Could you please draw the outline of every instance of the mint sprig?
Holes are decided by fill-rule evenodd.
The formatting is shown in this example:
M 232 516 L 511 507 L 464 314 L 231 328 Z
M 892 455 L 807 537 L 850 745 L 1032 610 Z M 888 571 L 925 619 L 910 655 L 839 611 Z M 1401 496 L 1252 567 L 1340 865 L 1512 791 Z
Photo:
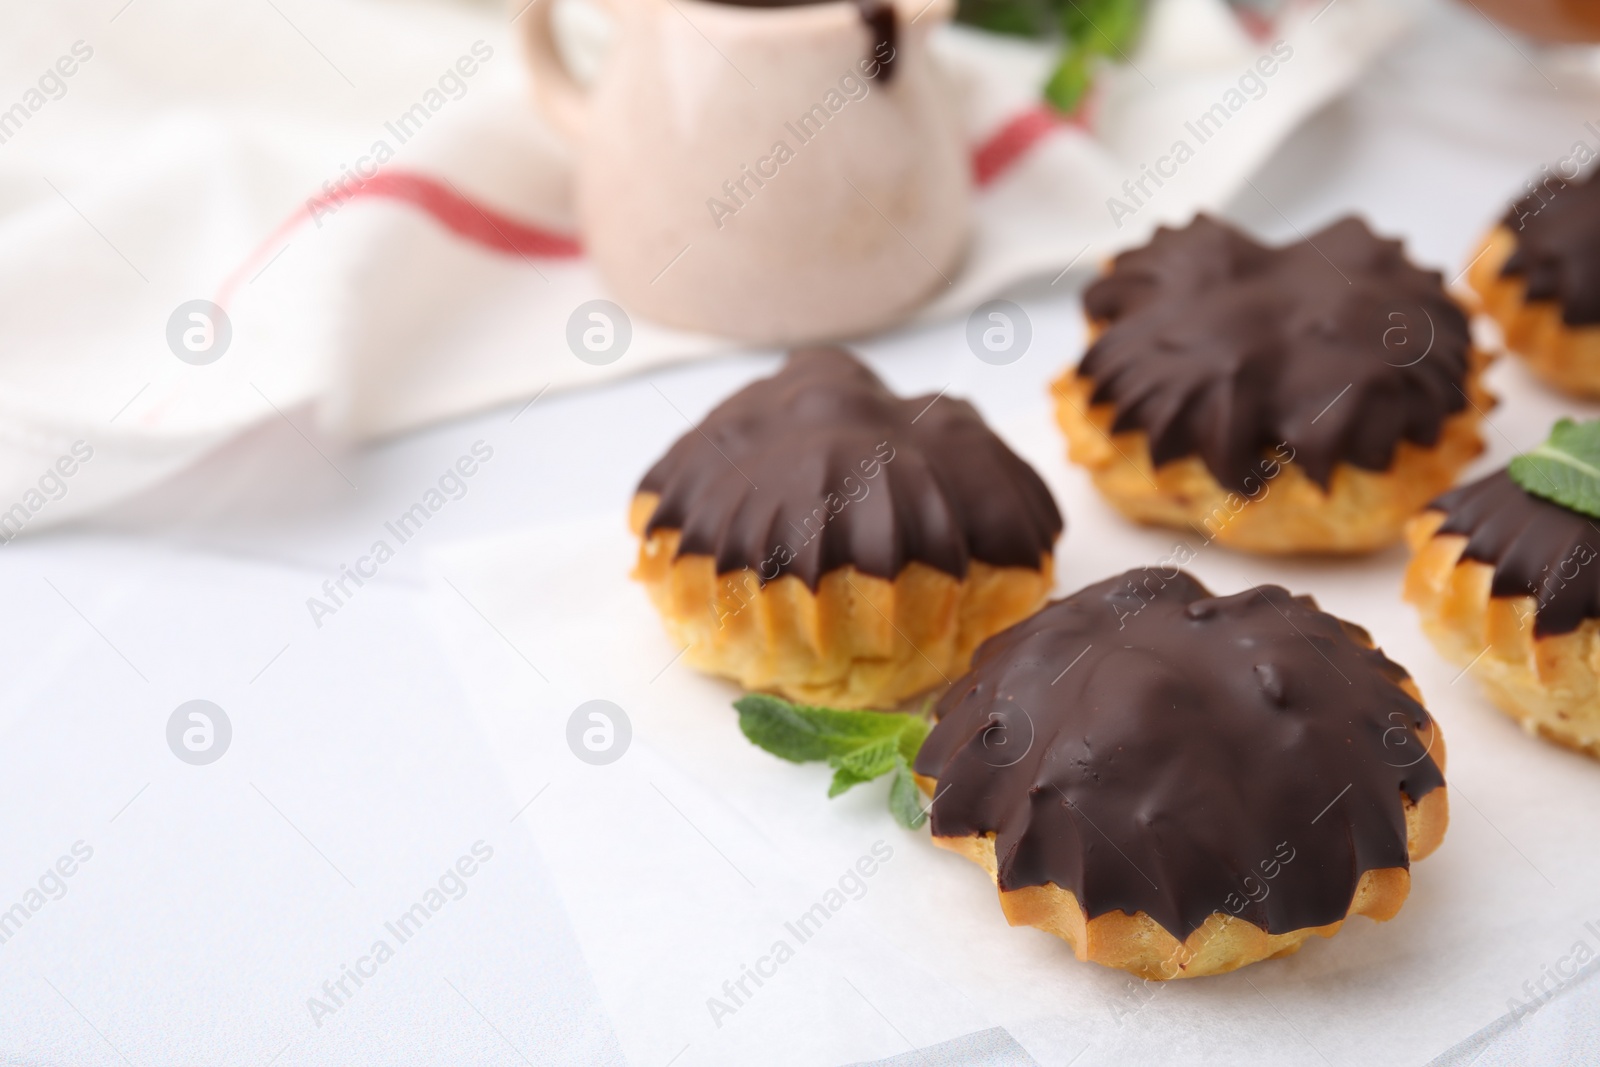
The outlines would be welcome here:
M 1069 0 L 1061 12 L 1061 24 L 1065 39 L 1062 56 L 1044 91 L 1045 99 L 1060 112 L 1070 115 L 1075 111 L 1093 83 L 1093 68 L 1105 59 L 1118 58 L 1125 60 L 1125 51 L 1132 46 L 1140 28 L 1144 12 L 1144 0 Z
M 1136 38 L 1143 20 L 1146 0 L 958 0 L 957 20 L 994 32 L 1025 37 L 1059 37 L 1062 49 L 1060 58 L 1042 93 L 1046 101 L 1063 114 L 1073 114 L 1092 85 L 1095 68 L 1105 60 L 1121 58 Z
M 825 761 L 835 772 L 827 795 L 835 797 L 855 786 L 890 773 L 889 808 L 897 823 L 909 829 L 918 829 L 927 818 L 911 768 L 931 725 L 922 714 L 873 711 L 853 711 L 792 703 L 766 694 L 749 694 L 735 702 L 741 730 L 750 741 L 771 754 L 795 763 Z
M 1594 518 L 1600 518 L 1600 419 L 1579 423 L 1564 417 L 1556 423 L 1546 441 L 1530 451 L 1514 458 L 1508 468 L 1511 479 L 1529 493 Z

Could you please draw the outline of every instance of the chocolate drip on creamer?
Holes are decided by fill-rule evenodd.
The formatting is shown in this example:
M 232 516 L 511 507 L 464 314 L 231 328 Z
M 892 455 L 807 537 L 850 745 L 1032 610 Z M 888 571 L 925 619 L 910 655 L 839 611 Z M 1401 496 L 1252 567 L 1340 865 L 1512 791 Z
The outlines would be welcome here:
M 1559 302 L 1563 321 L 1570 326 L 1600 324 L 1600 182 L 1594 173 L 1580 182 L 1568 182 L 1554 176 L 1546 180 L 1535 191 L 1512 206 L 1502 223 L 1516 238 L 1515 250 L 1502 269 L 1502 275 L 1524 277 L 1526 286 L 1525 300 Z
M 1431 718 L 1399 685 L 1407 673 L 1365 642 L 1366 633 L 1274 585 L 1219 598 L 1183 571 L 1146 568 L 1098 583 L 1044 609 L 979 646 L 972 671 L 956 682 L 935 708 L 939 721 L 917 756 L 916 771 L 937 779 L 931 831 L 939 838 L 994 834 L 1001 890 L 1053 884 L 1073 893 L 1091 918 L 1115 911 L 1146 914 L 1181 940 L 1216 913 L 1234 914 L 1274 934 L 1344 919 L 1364 871 L 1409 867 L 1403 796 L 1417 801 L 1445 783 L 1419 738 Z
M 1534 633 L 1537 638 L 1574 632 L 1584 620 L 1600 616 L 1600 522 L 1527 492 L 1504 470 L 1441 495 L 1429 508 L 1444 513 L 1446 519 L 1435 535 L 1462 535 L 1468 539 L 1462 557 L 1494 567 L 1490 596 L 1504 598 L 1535 597 Z
M 877 64 L 876 70 L 867 77 L 887 83 L 893 78 L 898 43 L 898 22 L 893 0 L 852 0 L 869 32 L 871 41 L 867 57 L 868 62 Z M 824 2 L 829 0 L 713 0 L 717 2 L 747 7 L 789 7 Z
M 1041 478 L 987 427 L 970 403 L 946 396 L 898 397 L 842 347 L 797 349 L 776 376 L 756 381 L 718 405 L 699 426 L 684 435 L 644 477 L 638 491 L 660 495 L 645 532 L 681 530 L 678 553 L 712 556 L 719 574 L 749 568 L 764 582 L 794 574 L 815 591 L 823 574 L 850 565 L 867 574 L 891 580 L 915 560 L 963 580 L 973 559 L 995 566 L 1039 569 L 1063 528 L 1062 518 Z
M 898 44 L 898 25 L 896 12 L 892 0 L 856 0 L 857 7 L 872 36 L 872 45 L 869 58 L 878 62 L 878 68 L 871 76 L 873 80 L 879 80 L 886 84 L 893 78 Z
M 1108 274 L 1090 286 L 1084 297 L 1087 314 L 1105 330 L 1087 352 L 1077 371 L 1093 383 L 1092 402 L 1114 405 L 1114 432 L 1144 431 L 1155 465 L 1197 455 L 1222 486 L 1249 494 L 1263 456 L 1286 444 L 1309 477 L 1326 490 L 1339 463 L 1374 471 L 1388 470 L 1400 440 L 1432 447 L 1448 415 L 1464 409 L 1470 341 L 1466 316 L 1446 293 L 1439 273 L 1419 269 L 1406 261 L 1399 242 L 1379 239 L 1359 220 L 1349 217 L 1296 244 L 1273 249 L 1202 215 L 1182 230 L 1160 229 L 1147 246 L 1118 256 Z

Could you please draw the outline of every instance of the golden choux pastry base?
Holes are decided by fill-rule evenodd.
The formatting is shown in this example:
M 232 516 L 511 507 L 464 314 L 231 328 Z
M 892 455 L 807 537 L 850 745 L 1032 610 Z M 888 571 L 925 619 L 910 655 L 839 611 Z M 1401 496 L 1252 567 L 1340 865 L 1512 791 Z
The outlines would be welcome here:
M 1443 657 L 1467 667 L 1495 704 L 1531 732 L 1595 758 L 1600 758 L 1600 620 L 1586 620 L 1572 633 L 1535 638 L 1534 625 L 1537 602 L 1533 596 L 1491 598 L 1492 565 L 1460 558 L 1468 539 L 1460 535 L 1435 535 L 1445 516 L 1436 510 L 1415 517 L 1406 533 L 1413 553 L 1404 578 L 1404 598 L 1418 608 L 1423 628 Z
M 1400 540 L 1406 520 L 1455 483 L 1459 471 L 1483 449 L 1479 433 L 1480 412 L 1494 402 L 1478 383 L 1478 370 L 1485 358 L 1475 352 L 1466 390 L 1471 402 L 1445 422 L 1438 443 L 1429 449 L 1401 440 L 1389 471 L 1378 473 L 1343 464 L 1336 467 L 1326 493 L 1295 462 L 1274 463 L 1264 456 L 1260 488 L 1252 498 L 1222 487 L 1199 458 L 1191 455 L 1155 468 L 1142 430 L 1111 434 L 1114 414 L 1111 404 L 1089 405 L 1094 383 L 1070 370 L 1053 384 L 1057 419 L 1067 438 L 1069 459 L 1087 469 L 1100 492 L 1124 515 L 1138 522 L 1191 530 L 1201 537 L 1247 551 L 1270 554 L 1309 553 L 1349 554 L 1372 551 Z
M 746 689 L 772 691 L 797 701 L 845 708 L 888 707 L 963 675 L 978 643 L 1032 614 L 1044 601 L 1053 584 L 1053 560 L 1042 556 L 1039 568 L 994 567 L 973 560 L 964 581 L 915 561 L 891 581 L 847 567 L 824 574 L 815 594 L 799 579 L 788 575 L 762 585 L 750 569 L 717 575 L 711 556 L 677 554 L 680 531 L 660 529 L 646 539 L 642 532 L 657 503 L 655 494 L 639 494 L 633 501 L 629 523 L 642 543 L 633 576 L 645 585 L 672 638 L 687 648 L 683 659 L 699 670 L 733 679 Z
M 1001 908 L 1010 926 L 1035 926 L 1069 942 L 1077 959 L 1119 969 L 1148 980 L 1169 980 L 1221 974 L 1264 960 L 1296 953 L 1311 936 L 1333 937 L 1345 921 L 1271 935 L 1249 921 L 1219 910 L 1182 942 L 1142 911 L 1131 915 L 1118 910 L 1089 919 L 1074 894 L 1053 884 L 1011 891 L 999 890 Z M 1362 915 L 1385 922 L 1399 912 L 1410 890 L 1410 873 L 1405 867 L 1366 871 L 1360 878 L 1346 916 Z M 1441 844 L 1448 822 L 1448 794 L 1442 786 L 1415 803 L 1404 797 L 1408 851 L 1412 862 L 1423 859 Z M 994 835 L 932 839 L 936 845 L 966 857 L 981 866 L 998 886 Z M 1445 765 L 1442 737 L 1436 727 L 1420 739 L 1441 768 Z M 917 780 L 926 795 L 937 796 L 936 780 L 918 775 Z
M 1570 326 L 1563 322 L 1560 302 L 1553 300 L 1527 302 L 1525 278 L 1501 276 L 1501 271 L 1515 250 L 1517 238 L 1504 224 L 1491 231 L 1467 273 L 1467 283 L 1480 299 L 1484 310 L 1500 327 L 1506 348 L 1524 360 L 1539 378 L 1567 393 L 1590 398 L 1600 397 L 1600 326 Z

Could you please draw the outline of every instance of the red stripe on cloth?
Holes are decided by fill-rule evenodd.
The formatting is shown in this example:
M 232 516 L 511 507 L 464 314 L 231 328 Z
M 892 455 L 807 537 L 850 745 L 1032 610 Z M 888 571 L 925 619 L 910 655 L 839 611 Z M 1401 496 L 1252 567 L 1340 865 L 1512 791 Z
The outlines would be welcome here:
M 518 221 L 479 204 L 459 193 L 454 187 L 418 173 L 403 171 L 381 172 L 364 181 L 345 198 L 316 198 L 330 204 L 342 199 L 372 196 L 396 199 L 416 206 L 440 224 L 463 238 L 494 250 L 512 254 L 556 258 L 569 258 L 581 255 L 581 246 L 576 239 Z
M 1061 128 L 1084 125 L 1083 111 L 1069 118 L 1044 105 L 1036 105 L 1023 111 L 1001 125 L 999 129 L 976 147 L 972 159 L 974 181 L 980 188 L 988 185 L 1011 169 L 1044 138 Z
M 335 211 L 348 201 L 364 197 L 389 198 L 413 205 L 450 231 L 467 240 L 494 251 L 527 257 L 570 258 L 583 254 L 578 240 L 513 219 L 461 195 L 453 186 L 418 173 L 400 170 L 381 172 L 353 187 L 327 195 L 314 196 L 281 223 L 222 284 L 215 302 L 226 309 L 249 271 L 264 263 L 248 280 L 253 281 L 286 248 L 289 235 L 306 222 Z
M 1264 43 L 1270 39 L 1276 30 L 1275 23 L 1262 13 L 1247 7 L 1234 7 L 1234 12 L 1241 25 L 1257 44 Z
M 526 257 L 571 258 L 582 256 L 582 246 L 576 238 L 522 222 L 468 198 L 449 183 L 416 172 L 387 169 L 348 188 L 309 198 L 304 206 L 282 222 L 222 284 L 216 302 L 226 308 L 252 268 L 260 267 L 248 280 L 253 281 L 285 249 L 290 235 L 306 222 L 334 212 L 349 201 L 366 197 L 386 198 L 412 205 L 461 238 L 493 251 Z M 1019 112 L 973 150 L 972 164 L 976 185 L 985 187 L 1011 169 L 1043 139 L 1060 128 L 1086 125 L 1087 106 L 1070 118 L 1040 104 Z

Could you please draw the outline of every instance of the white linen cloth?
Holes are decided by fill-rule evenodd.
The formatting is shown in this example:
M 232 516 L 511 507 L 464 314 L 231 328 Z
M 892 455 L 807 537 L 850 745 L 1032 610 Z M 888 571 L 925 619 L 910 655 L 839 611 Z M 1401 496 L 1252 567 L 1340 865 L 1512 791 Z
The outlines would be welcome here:
M 564 342 L 567 316 L 603 291 L 585 261 L 489 250 L 394 196 L 342 197 L 387 145 L 393 156 L 377 172 L 385 179 L 420 177 L 480 210 L 491 232 L 516 223 L 571 237 L 566 153 L 537 119 L 505 13 L 493 8 L 364 0 L 285 0 L 220 7 L 200 0 L 73 0 L 0 12 L 0 68 L 11 73 L 0 150 L 0 514 L 22 505 L 5 535 L 83 515 L 167 477 L 263 419 L 292 416 L 304 433 L 364 441 L 498 403 L 727 348 L 724 343 L 636 322 L 631 350 L 609 368 L 577 361 Z M 1221 206 L 1301 121 L 1345 87 L 1407 24 L 1412 3 L 1370 0 L 1291 4 L 1270 38 L 1252 39 L 1219 0 L 1157 0 L 1141 48 L 1099 86 L 1091 132 L 1065 127 L 1048 133 L 977 195 L 977 234 L 963 272 L 923 316 L 955 316 L 1016 280 L 1083 264 L 1142 238 L 1154 223 Z M 1049 49 L 952 28 L 938 40 L 975 146 L 1035 107 Z M 1186 135 L 1184 125 L 1224 98 L 1280 37 L 1294 52 L 1217 136 L 1119 228 L 1106 203 Z M 167 346 L 168 320 L 183 303 L 203 298 L 226 305 L 233 339 L 216 363 L 182 363 Z M 79 441 L 94 455 L 59 488 L 47 471 Z M 394 122 L 417 102 L 435 109 L 419 133 Z M 307 198 L 331 196 L 308 222 Z M 470 57 L 471 77 L 449 73 Z

